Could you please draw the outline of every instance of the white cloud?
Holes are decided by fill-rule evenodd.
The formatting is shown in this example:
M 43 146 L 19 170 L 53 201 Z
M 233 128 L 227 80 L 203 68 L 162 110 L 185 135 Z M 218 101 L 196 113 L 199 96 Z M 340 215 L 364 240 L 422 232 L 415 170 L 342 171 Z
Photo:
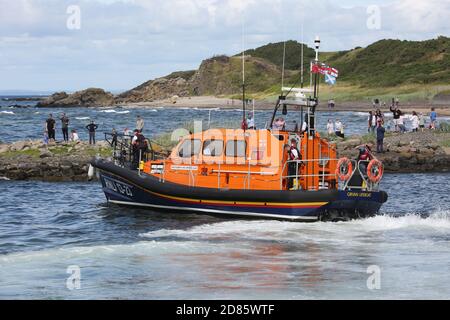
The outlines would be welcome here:
M 215 54 L 232 54 L 241 50 L 242 19 L 245 19 L 246 47 L 254 47 L 288 38 L 300 40 L 300 23 L 304 20 L 305 40 L 310 44 L 317 33 L 321 35 L 324 50 L 340 50 L 366 45 L 383 38 L 426 39 L 440 34 L 449 35 L 450 2 L 434 0 L 423 1 L 405 0 L 347 0 L 338 2 L 329 0 L 309 1 L 303 0 L 71 0 L 0 0 L 0 89 L 24 88 L 49 90 L 58 89 L 79 89 L 92 85 L 110 88 L 128 88 L 141 82 L 180 69 L 195 68 L 201 60 Z M 77 4 L 81 7 L 82 30 L 70 30 L 66 29 L 67 5 Z M 367 15 L 366 7 L 372 4 L 380 4 L 382 22 L 380 30 L 368 30 L 366 26 Z

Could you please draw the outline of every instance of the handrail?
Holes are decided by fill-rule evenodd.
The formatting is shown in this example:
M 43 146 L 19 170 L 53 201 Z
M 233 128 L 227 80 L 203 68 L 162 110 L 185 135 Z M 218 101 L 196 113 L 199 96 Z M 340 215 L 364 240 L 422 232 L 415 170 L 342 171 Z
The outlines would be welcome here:
M 280 191 L 283 187 L 283 181 L 290 178 L 299 179 L 302 177 L 317 177 L 322 178 L 322 187 L 325 182 L 325 177 L 335 177 L 336 175 L 335 173 L 325 174 L 325 168 L 330 161 L 338 161 L 338 159 L 324 158 L 319 159 L 294 160 L 289 160 L 284 163 L 281 173 L 280 178 Z M 299 165 L 301 165 L 310 162 L 318 162 L 320 167 L 322 168 L 322 173 L 314 174 L 299 174 Z M 296 163 L 296 175 L 285 175 L 281 174 L 286 170 L 286 167 L 291 163 Z M 319 163 L 322 161 L 322 164 Z
M 347 190 L 348 188 L 359 189 L 365 189 L 369 191 L 377 191 L 379 188 L 379 182 L 375 183 L 369 180 L 367 175 L 367 171 L 366 173 L 361 172 L 361 168 L 360 164 L 365 163 L 366 163 L 366 170 L 371 160 L 349 160 L 351 161 L 353 166 L 354 166 L 353 171 L 350 177 L 344 184 L 342 188 L 342 190 Z M 366 184 L 366 189 L 362 186 L 351 186 L 349 185 L 352 179 L 356 172 L 358 172 L 360 176 Z

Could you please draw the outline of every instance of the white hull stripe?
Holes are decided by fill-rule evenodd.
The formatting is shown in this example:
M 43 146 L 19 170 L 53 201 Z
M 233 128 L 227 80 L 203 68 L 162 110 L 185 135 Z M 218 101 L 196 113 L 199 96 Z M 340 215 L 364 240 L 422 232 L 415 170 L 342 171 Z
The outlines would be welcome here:
M 184 207 L 166 206 L 157 205 L 140 203 L 134 202 L 111 200 L 108 201 L 115 204 L 124 205 L 130 205 L 140 207 L 148 207 L 160 209 L 178 210 L 189 211 L 194 211 L 206 213 L 212 213 L 234 215 L 242 216 L 265 217 L 302 221 L 300 220 L 309 221 L 317 221 L 319 217 L 315 216 L 296 216 L 282 215 L 270 214 L 247 212 L 240 212 L 220 210 L 209 209 L 195 208 Z

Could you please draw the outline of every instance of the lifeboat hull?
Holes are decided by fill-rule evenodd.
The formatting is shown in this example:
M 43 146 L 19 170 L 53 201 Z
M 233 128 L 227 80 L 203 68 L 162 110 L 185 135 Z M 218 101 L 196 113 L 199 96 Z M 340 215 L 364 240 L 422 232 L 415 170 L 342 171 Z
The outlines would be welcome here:
M 192 187 L 161 181 L 157 178 L 144 174 L 140 175 L 134 171 L 117 166 L 110 162 L 101 160 L 96 160 L 91 163 L 98 170 L 103 190 L 108 202 L 120 205 L 175 212 L 191 212 L 232 216 L 250 217 L 311 222 L 333 220 L 331 221 L 370 217 L 377 214 L 382 204 L 387 201 L 387 195 L 384 191 L 372 192 L 328 190 L 312 191 L 249 190 L 230 190 Z

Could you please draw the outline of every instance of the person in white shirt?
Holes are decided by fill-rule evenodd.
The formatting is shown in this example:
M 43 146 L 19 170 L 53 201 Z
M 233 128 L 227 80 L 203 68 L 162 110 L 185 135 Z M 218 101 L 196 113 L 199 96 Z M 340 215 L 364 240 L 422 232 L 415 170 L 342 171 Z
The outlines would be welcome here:
M 368 124 L 368 132 L 370 133 L 374 133 L 376 128 L 377 122 L 375 114 L 371 111 L 369 111 Z
M 335 123 L 335 134 L 339 137 L 343 138 L 345 137 L 344 132 L 344 126 L 340 120 L 338 118 Z
M 302 125 L 302 129 L 301 132 L 303 133 L 307 131 L 308 129 L 308 124 L 307 120 L 305 120 Z
M 136 124 L 136 129 L 139 130 L 139 131 L 141 134 L 144 128 L 144 121 L 138 114 Z
M 327 130 L 328 136 L 329 136 L 333 135 L 334 131 L 334 125 L 331 119 L 329 119 L 327 125 Z
M 80 140 L 78 133 L 77 134 L 76 130 L 72 130 L 71 132 L 71 136 L 70 141 L 75 142 L 81 141 Z
M 254 130 L 256 129 L 255 124 L 254 118 L 252 113 L 249 113 L 247 120 L 247 128 L 250 130 Z
M 405 116 L 402 114 L 401 114 L 397 122 L 397 125 L 401 133 L 403 133 L 407 131 L 406 126 L 404 124 Z
M 283 118 L 279 118 L 277 119 L 276 119 L 273 125 L 273 129 L 279 131 L 284 130 L 285 124 L 285 120 Z
M 418 115 L 414 110 L 413 113 L 411 117 L 410 117 L 412 129 L 413 132 L 418 132 L 419 126 L 419 117 Z

